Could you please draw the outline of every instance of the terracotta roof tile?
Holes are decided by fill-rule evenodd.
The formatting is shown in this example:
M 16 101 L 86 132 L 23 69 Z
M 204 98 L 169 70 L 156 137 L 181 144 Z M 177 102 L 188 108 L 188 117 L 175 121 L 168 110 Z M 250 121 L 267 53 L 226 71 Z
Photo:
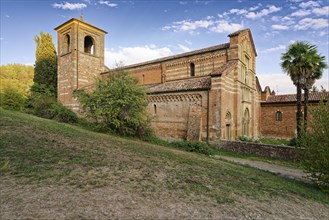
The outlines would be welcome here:
M 205 77 L 198 77 L 189 79 L 185 79 L 173 81 L 166 82 L 161 84 L 152 85 L 146 86 L 149 88 L 149 92 L 152 93 L 159 93 L 172 92 L 185 91 L 202 90 L 206 90 L 211 88 L 211 79 L 210 75 Z
M 236 60 L 233 60 L 229 61 L 225 64 L 218 68 L 214 70 L 215 71 L 210 74 L 212 75 L 222 75 L 230 71 L 235 68 L 238 63 L 238 61 Z
M 287 102 L 295 102 L 297 101 L 296 96 L 296 94 L 289 94 L 285 95 L 273 95 L 269 96 L 267 100 L 266 99 L 266 103 L 270 103 Z M 328 99 L 329 97 L 329 92 L 323 92 L 325 93 L 319 92 L 311 92 L 309 95 L 309 100 L 310 102 L 315 101 L 319 101 L 322 99 Z M 302 102 L 304 99 L 304 95 L 302 95 Z

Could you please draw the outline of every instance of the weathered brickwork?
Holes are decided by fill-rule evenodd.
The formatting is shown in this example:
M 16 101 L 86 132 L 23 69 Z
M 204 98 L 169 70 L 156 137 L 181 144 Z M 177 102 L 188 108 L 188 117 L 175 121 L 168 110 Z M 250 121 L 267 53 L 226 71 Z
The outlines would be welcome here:
M 87 23 L 77 19 L 72 19 L 54 29 L 58 32 L 58 100 L 65 105 L 70 107 L 75 110 L 78 110 L 78 105 L 72 95 L 74 90 L 81 88 L 94 83 L 95 78 L 99 77 L 100 72 L 106 71 L 107 69 L 104 65 L 104 36 L 106 32 Z
M 204 140 L 233 139 L 240 135 L 259 136 L 260 114 L 260 104 L 261 92 L 257 86 L 255 63 L 256 52 L 251 33 L 249 29 L 239 31 L 229 35 L 229 43 L 222 44 L 194 51 L 150 61 L 109 70 L 104 66 L 104 36 L 106 32 L 87 23 L 76 19 L 72 19 L 54 29 L 58 31 L 59 70 L 58 75 L 59 101 L 76 110 L 78 106 L 72 97 L 72 91 L 82 88 L 94 83 L 95 77 L 106 78 L 111 71 L 123 70 L 128 72 L 139 79 L 140 84 L 149 88 L 148 104 L 148 111 L 153 116 L 152 127 L 158 136 L 165 139 L 183 139 L 193 141 Z M 66 39 L 69 34 L 70 40 Z M 91 43 L 93 47 L 89 47 Z
M 261 104 L 261 135 L 265 137 L 284 138 L 289 139 L 295 136 L 296 132 L 296 114 L 297 110 L 296 103 L 296 97 L 295 93 L 290 95 L 271 95 L 266 97 L 266 100 L 263 100 Z M 310 93 L 309 102 L 309 109 L 310 111 L 318 105 L 321 99 L 327 100 L 329 96 L 329 92 L 322 93 L 314 92 Z M 309 115 L 308 120 L 311 120 L 310 115 Z

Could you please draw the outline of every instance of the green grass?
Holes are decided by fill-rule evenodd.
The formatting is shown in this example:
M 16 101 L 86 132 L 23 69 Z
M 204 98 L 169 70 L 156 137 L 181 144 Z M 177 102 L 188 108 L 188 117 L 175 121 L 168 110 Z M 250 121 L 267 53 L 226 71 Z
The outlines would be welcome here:
M 214 159 L 205 155 L 182 151 L 175 149 L 147 143 L 141 141 L 121 138 L 93 132 L 77 127 L 48 120 L 17 112 L 7 111 L 0 108 L 0 167 L 2 176 L 14 178 L 22 184 L 66 184 L 87 190 L 97 187 L 110 186 L 115 186 L 151 199 L 158 199 L 164 196 L 171 196 L 177 198 L 195 198 L 208 205 L 215 205 L 219 203 L 236 203 L 240 197 L 263 201 L 276 198 L 310 200 L 317 201 L 322 203 L 329 204 L 329 196 L 308 184 L 279 177 L 269 173 L 232 163 Z
M 260 138 L 259 140 L 260 142 L 265 144 L 280 145 L 288 146 L 290 142 L 290 140 L 282 139 L 266 138 Z
M 239 153 L 230 151 L 214 149 L 214 150 L 210 151 L 215 155 L 219 155 L 231 157 L 247 159 L 251 160 L 264 162 L 277 165 L 293 168 L 298 169 L 302 169 L 302 168 L 299 162 L 290 160 L 281 159 L 266 157 L 259 156 L 243 153 Z

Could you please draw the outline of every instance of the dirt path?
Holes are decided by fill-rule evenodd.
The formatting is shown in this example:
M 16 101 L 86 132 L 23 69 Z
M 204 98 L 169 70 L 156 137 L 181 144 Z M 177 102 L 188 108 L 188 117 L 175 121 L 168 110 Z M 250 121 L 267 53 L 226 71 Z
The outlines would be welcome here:
M 251 160 L 240 158 L 231 157 L 218 155 L 216 155 L 213 157 L 226 160 L 241 164 L 250 166 L 258 169 L 267 171 L 275 174 L 281 176 L 292 179 L 300 180 L 305 182 L 309 182 L 308 181 L 306 177 L 307 174 L 302 171 L 303 170 L 290 168 L 283 166 L 277 165 L 264 162 Z

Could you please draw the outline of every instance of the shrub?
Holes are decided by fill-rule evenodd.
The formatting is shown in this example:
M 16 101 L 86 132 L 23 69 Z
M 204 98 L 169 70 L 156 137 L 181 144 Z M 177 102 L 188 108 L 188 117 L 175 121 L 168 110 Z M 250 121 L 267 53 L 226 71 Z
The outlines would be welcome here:
M 6 109 L 11 110 L 21 111 L 24 107 L 25 98 L 24 98 L 23 94 L 19 93 L 19 92 L 12 88 L 9 87 L 5 89 L 3 93 L 0 93 L 0 106 Z
M 98 80 L 96 84 L 96 89 L 90 93 L 83 91 L 77 91 L 75 94 L 85 111 L 88 118 L 97 123 L 100 130 L 113 132 L 120 135 L 137 137 L 141 138 L 145 138 L 151 134 L 150 123 L 150 119 L 146 110 L 147 103 L 146 96 L 146 89 L 138 84 L 138 79 L 129 75 L 124 72 L 116 72 L 111 74 L 107 80 Z
M 60 103 L 57 102 L 52 104 L 49 110 L 52 117 L 52 119 L 54 119 L 60 122 L 69 123 L 76 123 L 78 122 L 78 118 L 76 114 L 71 110 L 64 106 Z
M 203 154 L 208 155 L 212 154 L 211 153 L 211 150 L 209 146 L 206 143 L 202 142 L 193 142 L 181 141 L 177 141 L 175 142 L 171 142 L 170 145 L 171 146 L 190 152 L 194 152 Z
M 238 136 L 237 139 L 237 140 L 247 142 L 251 142 L 258 143 L 261 141 L 257 138 L 251 137 L 243 135 L 242 136 Z
M 319 107 L 311 110 L 312 119 L 310 122 L 309 130 L 302 132 L 300 139 L 297 139 L 297 152 L 299 153 L 301 160 L 301 164 L 306 172 L 310 174 L 311 180 L 315 182 L 319 187 L 328 192 L 329 192 L 329 128 L 328 124 L 329 120 L 329 103 L 323 104 L 325 103 L 321 102 Z
M 78 118 L 76 114 L 72 111 L 64 106 L 60 103 L 57 102 L 56 98 L 52 96 L 45 89 L 42 93 L 40 92 L 32 92 L 32 93 L 28 100 L 27 105 L 28 112 L 40 117 L 49 119 L 53 119 L 60 122 L 70 123 L 74 123 L 78 122 Z

